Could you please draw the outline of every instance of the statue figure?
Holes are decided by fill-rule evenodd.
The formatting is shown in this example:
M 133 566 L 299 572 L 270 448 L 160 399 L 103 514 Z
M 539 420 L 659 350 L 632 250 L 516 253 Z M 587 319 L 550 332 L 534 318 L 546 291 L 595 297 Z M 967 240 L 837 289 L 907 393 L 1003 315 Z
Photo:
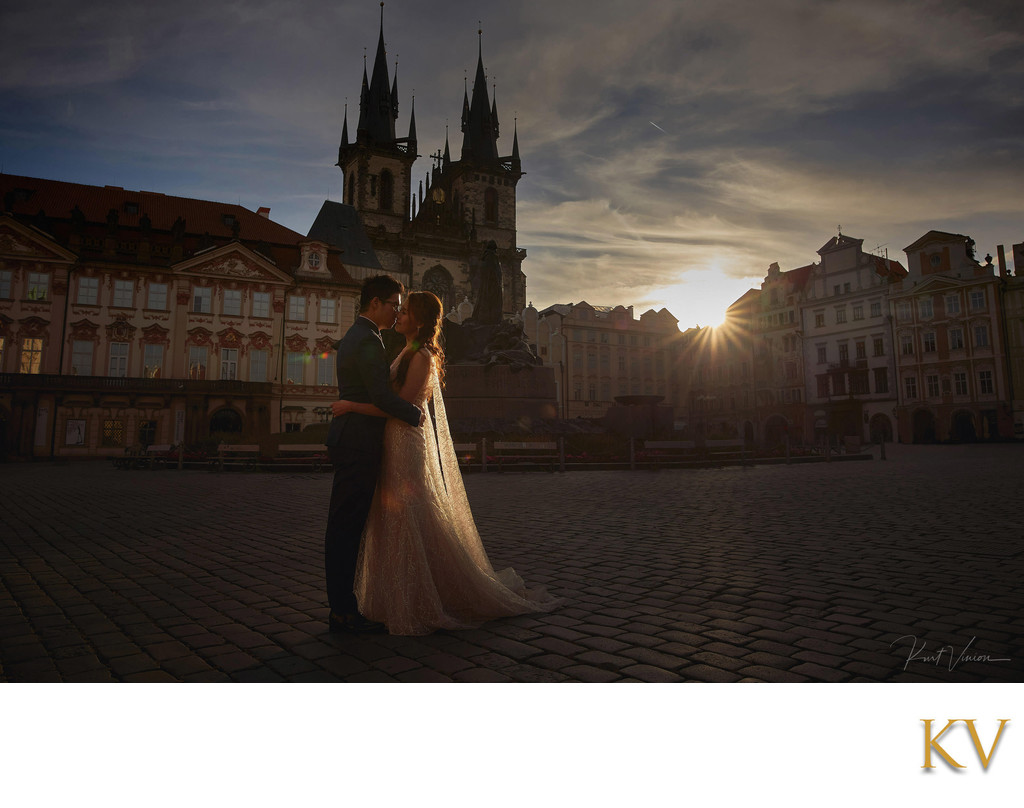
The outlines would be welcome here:
M 482 265 L 479 272 L 479 281 L 476 304 L 473 311 L 473 322 L 483 325 L 498 325 L 502 320 L 502 273 L 497 254 L 497 244 L 492 240 L 486 244 L 482 259 Z

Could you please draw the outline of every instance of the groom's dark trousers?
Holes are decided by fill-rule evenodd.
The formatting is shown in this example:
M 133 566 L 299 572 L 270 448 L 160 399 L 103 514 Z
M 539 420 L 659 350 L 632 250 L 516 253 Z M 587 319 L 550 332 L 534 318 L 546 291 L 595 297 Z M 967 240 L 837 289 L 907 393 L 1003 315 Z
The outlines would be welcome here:
M 340 615 L 358 613 L 353 587 L 361 537 L 373 497 L 381 462 L 385 418 L 348 413 L 332 420 L 326 441 L 334 474 L 325 541 L 325 568 L 328 600 L 332 611 Z M 401 398 L 391 390 L 383 342 L 377 326 L 366 317 L 358 317 L 345 335 L 335 346 L 339 399 L 373 404 L 388 414 L 417 426 L 422 418 L 419 408 Z

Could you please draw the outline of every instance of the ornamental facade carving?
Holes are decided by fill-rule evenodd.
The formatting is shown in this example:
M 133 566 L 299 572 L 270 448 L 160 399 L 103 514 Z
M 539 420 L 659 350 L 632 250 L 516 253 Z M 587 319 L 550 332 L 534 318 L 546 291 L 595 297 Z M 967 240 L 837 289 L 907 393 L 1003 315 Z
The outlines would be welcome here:
M 83 319 L 69 325 L 69 337 L 71 341 L 90 341 L 98 344 L 100 339 L 99 332 L 99 325 Z

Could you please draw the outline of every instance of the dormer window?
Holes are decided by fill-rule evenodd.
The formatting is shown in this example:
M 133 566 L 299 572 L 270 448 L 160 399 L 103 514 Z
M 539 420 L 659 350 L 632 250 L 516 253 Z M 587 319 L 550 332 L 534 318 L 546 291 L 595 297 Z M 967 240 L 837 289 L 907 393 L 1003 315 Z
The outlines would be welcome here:
M 320 268 L 321 262 L 321 256 L 319 252 L 314 251 L 309 253 L 308 260 L 308 264 L 311 269 L 315 270 Z
M 222 214 L 222 220 L 223 224 L 229 229 L 234 227 L 236 223 L 236 217 L 232 214 Z
M 139 215 L 139 206 L 137 202 L 125 202 L 123 206 L 123 212 L 127 215 Z

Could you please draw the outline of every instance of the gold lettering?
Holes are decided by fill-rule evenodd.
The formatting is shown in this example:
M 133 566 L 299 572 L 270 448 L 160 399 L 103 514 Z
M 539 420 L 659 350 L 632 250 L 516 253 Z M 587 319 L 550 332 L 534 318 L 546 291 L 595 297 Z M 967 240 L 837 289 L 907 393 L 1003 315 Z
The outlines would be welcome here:
M 931 738 L 931 727 L 932 719 L 921 719 L 925 724 L 925 764 L 920 768 L 935 768 L 931 762 L 931 751 L 933 747 L 949 765 L 958 768 L 967 768 L 956 762 L 938 743 L 939 738 L 954 724 L 961 719 L 949 719 L 947 725 L 933 738 Z
M 982 745 L 974 725 L 974 719 L 969 720 L 964 720 L 967 725 L 978 756 L 986 770 L 1005 725 L 1011 719 L 1000 719 L 1000 725 L 990 749 L 988 755 L 985 755 Z

